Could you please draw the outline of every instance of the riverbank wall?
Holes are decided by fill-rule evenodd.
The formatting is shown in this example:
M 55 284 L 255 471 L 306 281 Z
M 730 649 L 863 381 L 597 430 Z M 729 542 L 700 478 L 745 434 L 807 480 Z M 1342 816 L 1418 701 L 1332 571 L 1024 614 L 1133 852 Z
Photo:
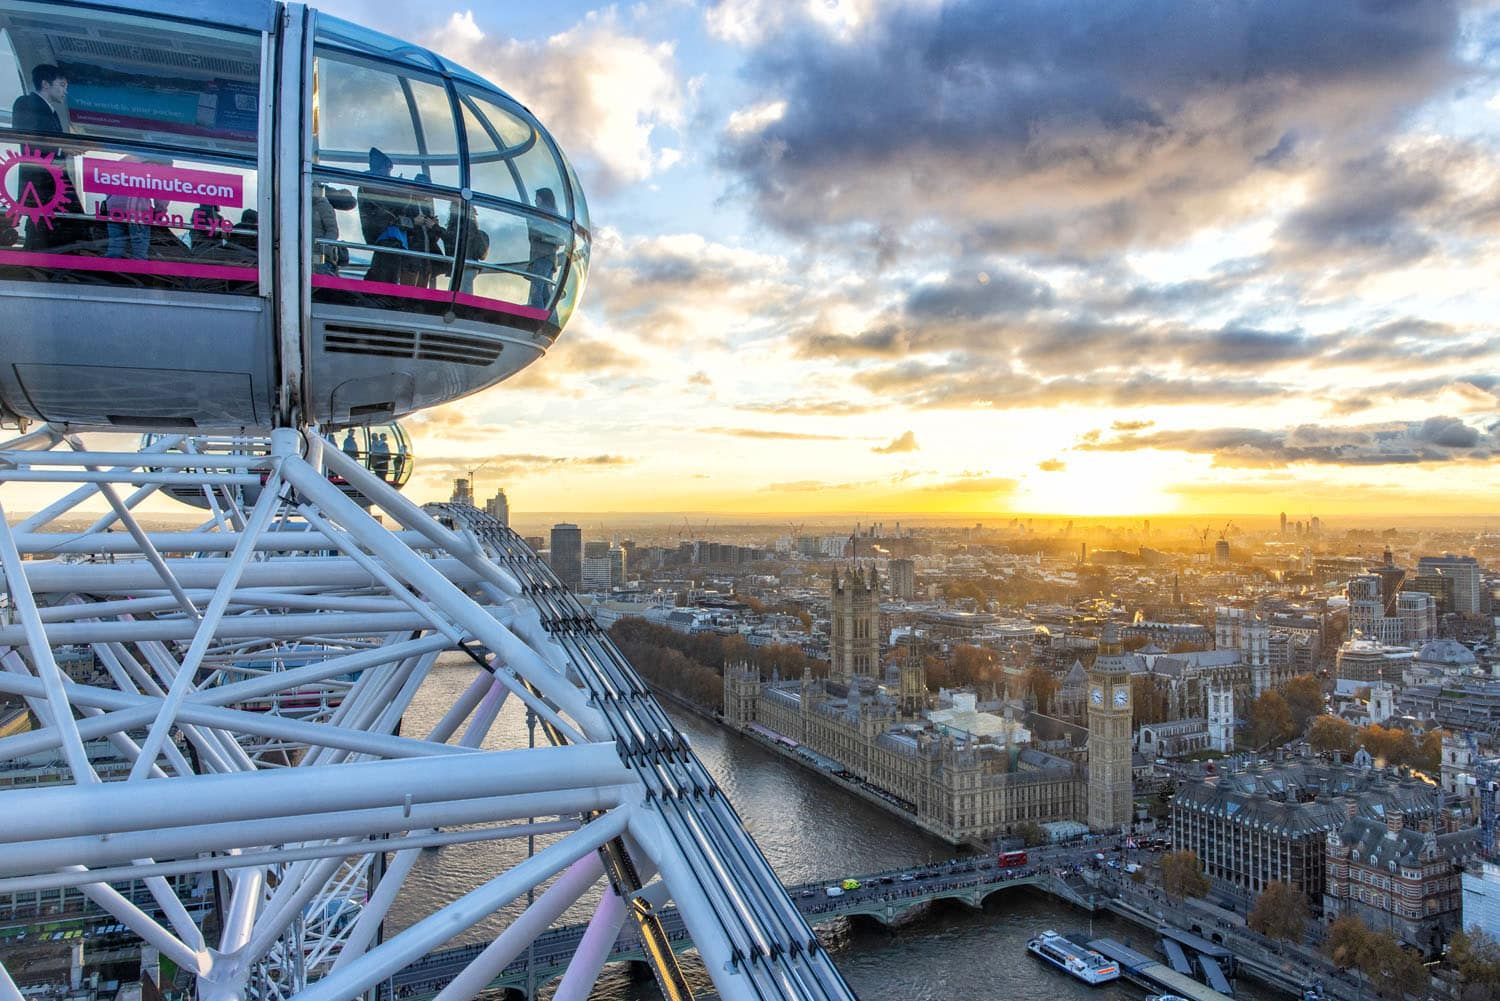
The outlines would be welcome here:
M 821 767 L 799 755 L 794 751 L 766 738 L 755 732 L 732 725 L 717 714 L 655 685 L 650 685 L 654 695 L 740 736 L 835 785 L 899 818 L 924 833 L 936 838 L 953 847 L 966 847 L 979 851 L 987 850 L 985 846 L 955 839 L 856 780 L 846 779 Z

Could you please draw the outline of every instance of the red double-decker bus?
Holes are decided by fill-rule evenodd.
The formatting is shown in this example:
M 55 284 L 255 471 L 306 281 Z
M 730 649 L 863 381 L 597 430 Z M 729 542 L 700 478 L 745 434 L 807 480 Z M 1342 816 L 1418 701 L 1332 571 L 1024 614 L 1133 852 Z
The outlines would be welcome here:
M 1028 857 L 1026 851 L 1021 850 L 1000 853 L 998 857 L 998 862 L 1000 866 L 1010 868 L 1027 865 Z

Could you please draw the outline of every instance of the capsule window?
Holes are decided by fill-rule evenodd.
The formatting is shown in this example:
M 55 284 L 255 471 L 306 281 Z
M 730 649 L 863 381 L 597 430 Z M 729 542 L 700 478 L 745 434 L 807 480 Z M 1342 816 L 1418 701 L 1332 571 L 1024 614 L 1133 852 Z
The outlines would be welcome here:
M 471 170 L 470 186 L 477 192 L 521 202 L 552 214 L 567 217 L 569 213 L 569 195 L 557 158 L 539 128 L 522 115 L 519 109 L 508 109 L 485 97 L 473 94 L 463 94 L 460 102 L 463 107 Z
M 259 129 L 261 48 L 257 34 L 196 26 L 172 20 L 86 9 L 76 5 L 0 2 L 0 179 L 8 212 L 0 218 L 0 267 L 7 279 L 255 293 L 259 271 L 258 202 L 255 162 Z
M 474 207 L 464 252 L 465 267 L 460 289 L 489 299 L 536 309 L 550 310 L 558 288 L 563 266 L 571 244 L 570 228 L 562 222 L 482 205 Z
M 313 130 L 317 164 L 368 173 L 385 178 L 458 187 L 460 181 L 458 147 L 451 106 L 445 87 L 412 75 L 398 73 L 366 63 L 320 54 L 315 62 L 313 96 Z

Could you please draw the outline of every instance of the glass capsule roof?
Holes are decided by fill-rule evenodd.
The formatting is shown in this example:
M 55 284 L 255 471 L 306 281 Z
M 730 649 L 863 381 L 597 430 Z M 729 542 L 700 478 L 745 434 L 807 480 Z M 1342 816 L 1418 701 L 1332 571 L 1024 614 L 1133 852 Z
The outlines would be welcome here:
M 469 154 L 467 185 L 477 193 L 519 202 L 572 221 L 586 230 L 589 226 L 588 212 L 575 172 L 562 151 L 527 108 L 486 78 L 434 52 L 319 11 L 316 24 L 316 44 L 321 52 L 337 51 L 387 64 L 399 73 L 415 70 L 448 78 L 456 89 L 459 108 L 456 132 L 465 136 Z M 431 118 L 440 109 L 432 100 L 423 100 L 409 79 L 402 84 L 415 128 L 420 132 L 444 131 Z M 555 207 L 539 201 L 535 195 L 543 188 L 558 188 Z M 537 167 L 556 158 L 551 167 Z M 443 184 L 434 174 L 430 180 Z

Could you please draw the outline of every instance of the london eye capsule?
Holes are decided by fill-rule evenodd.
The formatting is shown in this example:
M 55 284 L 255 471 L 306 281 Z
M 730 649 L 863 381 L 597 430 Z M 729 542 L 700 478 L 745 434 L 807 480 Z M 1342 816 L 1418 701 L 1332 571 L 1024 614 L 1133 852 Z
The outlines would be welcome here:
M 325 431 L 326 448 L 339 451 L 353 459 L 383 482 L 399 490 L 408 483 L 414 470 L 415 458 L 411 439 L 399 422 L 386 424 L 349 426 L 336 431 Z M 229 474 L 232 470 L 213 464 L 215 455 L 265 455 L 268 451 L 267 438 L 194 436 L 191 441 L 193 451 L 206 457 L 201 471 L 213 474 Z M 185 504 L 201 508 L 213 507 L 215 486 L 182 484 L 162 486 L 162 492 Z M 157 450 L 184 451 L 181 442 L 185 436 L 151 432 L 141 436 L 141 450 L 146 452 Z M 219 487 L 243 505 L 253 505 L 260 497 L 260 486 Z M 369 506 L 371 499 L 335 473 L 329 473 L 330 480 L 360 506 Z
M 556 338 L 579 302 L 588 269 L 589 225 L 583 194 L 561 149 L 531 113 L 494 85 L 434 53 L 298 5 L 249 0 L 117 0 L 87 5 L 36 0 L 0 0 L 0 295 L 5 318 L 0 336 L 0 419 L 41 419 L 66 428 L 236 432 L 309 424 L 338 428 L 383 422 L 493 386 L 538 358 Z

